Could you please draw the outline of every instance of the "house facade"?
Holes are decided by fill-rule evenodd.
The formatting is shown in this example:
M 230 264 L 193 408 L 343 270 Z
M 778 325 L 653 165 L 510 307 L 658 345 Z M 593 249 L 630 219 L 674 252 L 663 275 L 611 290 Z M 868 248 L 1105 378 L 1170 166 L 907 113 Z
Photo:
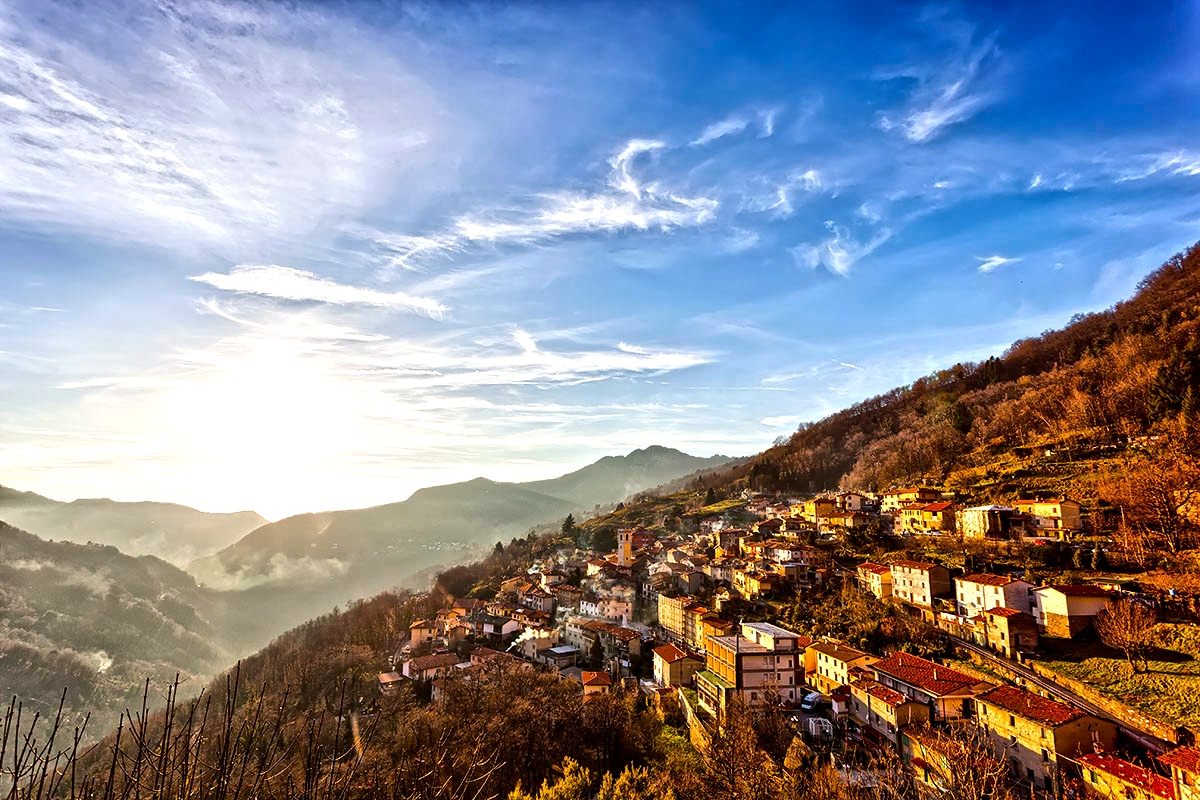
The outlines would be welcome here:
M 941 664 L 905 652 L 895 652 L 888 656 L 869 665 L 876 681 L 899 692 L 909 698 L 930 708 L 932 722 L 974 717 L 974 699 L 978 693 L 990 687 L 987 683 Z
M 944 567 L 936 563 L 905 560 L 893 562 L 890 566 L 894 598 L 901 601 L 926 608 L 932 607 L 934 598 L 950 596 L 954 591 L 949 571 Z
M 987 573 L 975 573 L 955 579 L 956 606 L 959 616 L 963 618 L 970 618 L 997 607 L 1008 608 L 1029 613 L 1032 607 L 1032 584 L 1021 579 Z
M 736 694 L 751 706 L 761 705 L 773 691 L 786 703 L 798 702 L 804 697 L 805 649 L 812 639 L 770 623 L 743 623 L 733 636 L 714 636 L 709 639 L 705 669 L 695 674 L 695 683 L 700 705 L 718 719 L 722 718 L 729 703 Z
M 876 656 L 866 653 L 841 642 L 830 641 L 811 644 L 808 649 L 814 667 L 810 682 L 815 689 L 825 695 L 829 695 L 839 687 L 849 685 L 852 681 L 851 670 L 857 667 L 865 667 L 879 660 Z
M 1171 769 L 1171 776 L 1177 800 L 1200 800 L 1200 748 L 1193 746 L 1186 746 L 1177 748 L 1166 753 L 1159 757 L 1159 762 Z
M 887 600 L 893 597 L 893 579 L 890 567 L 872 562 L 865 562 L 857 566 L 857 577 L 861 586 L 880 600 Z
M 979 724 L 991 740 L 998 754 L 1003 754 L 1017 777 L 1028 781 L 1039 789 L 1052 790 L 1058 785 L 1058 770 L 1062 759 L 1075 759 L 1084 754 L 1113 748 L 1116 740 L 1116 727 L 1113 723 L 1087 714 L 1080 710 L 1013 686 L 999 686 L 978 696 Z
M 1033 591 L 1033 615 L 1043 635 L 1053 638 L 1072 638 L 1091 627 L 1097 614 L 1109 604 L 1112 596 L 1108 590 L 1092 585 L 1060 585 L 1041 586 Z
M 685 651 L 671 644 L 667 644 L 653 649 L 654 666 L 653 664 L 655 682 L 662 686 L 671 687 L 688 686 L 692 684 L 694 674 L 704 667 L 704 661 L 699 658 L 691 656 Z
M 928 706 L 910 698 L 899 692 L 873 680 L 864 678 L 852 682 L 849 687 L 851 693 L 850 714 L 855 723 L 864 731 L 865 738 L 888 742 L 899 750 L 901 729 L 911 724 L 928 724 L 930 720 L 930 710 Z
M 1110 754 L 1087 753 L 1077 758 L 1082 780 L 1096 796 L 1110 800 L 1176 800 L 1175 786 L 1171 779 L 1146 768 Z
M 916 503 L 928 503 L 937 501 L 941 499 L 941 491 L 928 487 L 905 487 L 884 493 L 880 508 L 881 512 L 896 512 L 904 505 Z
M 1015 504 L 1016 510 L 1031 517 L 1039 534 L 1064 539 L 1082 530 L 1081 504 L 1073 500 L 1065 499 L 1050 499 L 1048 500 L 1018 500 Z
M 986 505 L 960 509 L 956 515 L 956 523 L 962 536 L 967 539 L 1009 540 L 1021 537 L 1022 529 L 1019 515 L 1012 507 L 996 505 Z
M 1008 658 L 1014 658 L 1019 653 L 1035 651 L 1038 645 L 1038 630 L 1036 622 L 1030 614 L 1012 609 L 999 607 L 988 610 L 978 617 L 979 643 Z

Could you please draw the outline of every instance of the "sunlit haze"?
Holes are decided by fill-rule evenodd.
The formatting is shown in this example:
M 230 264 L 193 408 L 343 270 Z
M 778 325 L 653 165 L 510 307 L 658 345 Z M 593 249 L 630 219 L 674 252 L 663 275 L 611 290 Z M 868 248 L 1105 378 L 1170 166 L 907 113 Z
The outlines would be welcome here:
M 103 2 L 81 15 L 77 4 L 0 0 L 0 484 L 64 499 L 99 496 L 177 501 L 206 510 L 254 509 L 269 517 L 398 501 L 418 488 L 482 475 L 499 480 L 546 479 L 608 455 L 657 444 L 699 455 L 754 453 L 804 423 L 956 361 L 975 360 L 1128 295 L 1147 272 L 1196 238 L 1200 201 L 1198 6 L 1152 4 L 1108 18 L 1086 3 L 994 10 L 975 4 L 772 8 L 730 14 L 679 4 L 404 5 Z

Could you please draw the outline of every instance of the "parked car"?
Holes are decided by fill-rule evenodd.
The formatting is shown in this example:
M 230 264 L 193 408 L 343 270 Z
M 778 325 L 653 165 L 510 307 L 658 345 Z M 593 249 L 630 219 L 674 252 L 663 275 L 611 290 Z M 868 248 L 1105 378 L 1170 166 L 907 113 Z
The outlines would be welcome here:
M 805 696 L 801 702 L 800 707 L 802 711 L 811 713 L 820 709 L 825 703 L 824 697 L 818 692 L 811 692 Z

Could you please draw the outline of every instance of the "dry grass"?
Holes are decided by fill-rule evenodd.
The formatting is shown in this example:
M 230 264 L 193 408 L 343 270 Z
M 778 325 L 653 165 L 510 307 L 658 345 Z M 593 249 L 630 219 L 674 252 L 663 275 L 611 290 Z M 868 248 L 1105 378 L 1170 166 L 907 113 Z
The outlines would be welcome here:
M 1103 694 L 1131 706 L 1164 723 L 1200 730 L 1200 704 L 1195 700 L 1200 694 L 1200 626 L 1160 624 L 1157 629 L 1162 648 L 1149 659 L 1149 672 L 1131 675 L 1127 662 L 1122 656 L 1098 645 L 1076 647 L 1076 657 L 1043 662 L 1049 667 L 1063 674 L 1092 686 Z

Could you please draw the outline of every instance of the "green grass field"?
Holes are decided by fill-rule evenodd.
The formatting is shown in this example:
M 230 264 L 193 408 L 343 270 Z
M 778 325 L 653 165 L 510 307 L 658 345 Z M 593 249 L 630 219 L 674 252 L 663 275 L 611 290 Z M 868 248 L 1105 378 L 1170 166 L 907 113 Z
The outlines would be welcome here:
M 1193 730 L 1200 730 L 1200 652 L 1200 626 L 1162 624 L 1157 627 L 1161 648 L 1150 660 L 1148 672 L 1131 675 L 1126 661 L 1120 654 L 1109 651 L 1099 644 L 1085 645 L 1074 648 L 1075 653 L 1069 660 L 1061 657 L 1043 663 L 1055 670 L 1092 686 L 1105 695 L 1138 709 L 1150 716 L 1168 724 L 1185 726 Z

